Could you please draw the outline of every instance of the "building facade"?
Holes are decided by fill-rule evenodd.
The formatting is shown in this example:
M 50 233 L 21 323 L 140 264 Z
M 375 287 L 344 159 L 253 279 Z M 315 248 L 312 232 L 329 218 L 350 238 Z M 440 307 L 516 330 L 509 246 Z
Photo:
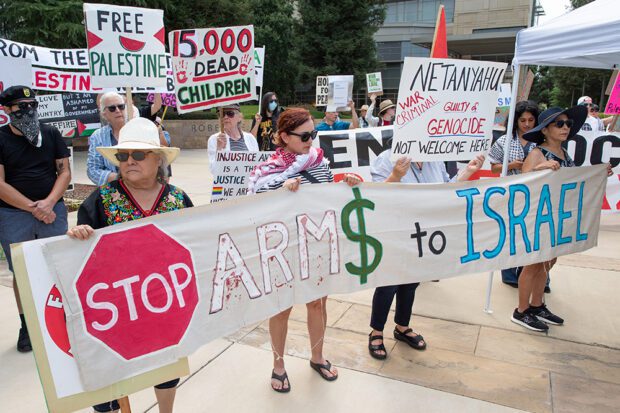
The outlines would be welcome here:
M 544 13 L 537 0 L 404 0 L 402 1 L 388 1 L 385 23 L 375 34 L 378 58 L 383 64 L 382 73 L 384 92 L 387 96 L 395 98 L 397 94 L 404 58 L 408 56 L 429 57 L 438 10 L 441 4 L 445 6 L 449 55 L 455 58 L 505 62 L 511 63 L 514 53 L 515 41 L 517 32 L 534 24 L 536 17 Z M 512 77 L 509 67 L 505 80 L 510 81 Z

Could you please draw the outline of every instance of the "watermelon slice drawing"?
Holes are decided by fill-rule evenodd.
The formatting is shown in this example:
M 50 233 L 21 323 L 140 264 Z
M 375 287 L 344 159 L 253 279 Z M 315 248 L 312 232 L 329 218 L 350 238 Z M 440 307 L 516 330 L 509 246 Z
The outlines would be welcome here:
M 119 35 L 119 41 L 123 48 L 128 51 L 131 52 L 138 52 L 143 49 L 146 43 L 146 42 L 141 41 L 132 39 L 121 35 L 120 37 Z

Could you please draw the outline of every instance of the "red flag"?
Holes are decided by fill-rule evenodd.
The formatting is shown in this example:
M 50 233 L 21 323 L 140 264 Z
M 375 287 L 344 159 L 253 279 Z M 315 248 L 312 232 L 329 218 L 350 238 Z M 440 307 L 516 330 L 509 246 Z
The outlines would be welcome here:
M 440 5 L 440 7 L 437 18 L 430 57 L 435 58 L 447 58 L 448 56 L 447 38 L 446 25 L 444 5 Z

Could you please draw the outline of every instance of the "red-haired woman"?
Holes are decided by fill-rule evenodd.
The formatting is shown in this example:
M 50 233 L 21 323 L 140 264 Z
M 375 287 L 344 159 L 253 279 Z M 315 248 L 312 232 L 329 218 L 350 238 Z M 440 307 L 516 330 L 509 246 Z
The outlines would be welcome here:
M 317 134 L 311 115 L 305 108 L 290 108 L 279 117 L 274 141 L 277 146 L 276 153 L 266 162 L 257 166 L 250 176 L 249 183 L 249 193 L 259 193 L 278 189 L 283 187 L 293 192 L 297 191 L 301 185 L 308 184 L 333 182 L 333 176 L 321 149 L 312 147 L 312 143 Z M 311 348 L 310 366 L 329 382 L 337 379 L 339 373 L 323 355 L 323 340 L 327 321 L 326 306 L 327 296 L 307 303 L 307 319 Z M 283 355 L 285 346 L 289 316 L 292 308 L 290 308 L 269 319 L 269 327 L 274 357 L 274 366 L 271 378 L 272 390 L 283 393 L 289 392 L 291 388 L 284 365 Z M 351 186 L 361 183 L 359 179 L 348 174 L 343 181 Z

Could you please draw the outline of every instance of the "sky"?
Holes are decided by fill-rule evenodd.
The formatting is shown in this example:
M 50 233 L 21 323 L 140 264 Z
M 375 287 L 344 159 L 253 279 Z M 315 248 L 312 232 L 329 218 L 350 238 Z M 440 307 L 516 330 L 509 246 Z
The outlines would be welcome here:
M 570 5 L 570 0 L 539 0 L 541 4 L 545 11 L 546 15 L 539 17 L 539 25 L 545 22 L 568 12 L 567 6 L 568 8 Z

